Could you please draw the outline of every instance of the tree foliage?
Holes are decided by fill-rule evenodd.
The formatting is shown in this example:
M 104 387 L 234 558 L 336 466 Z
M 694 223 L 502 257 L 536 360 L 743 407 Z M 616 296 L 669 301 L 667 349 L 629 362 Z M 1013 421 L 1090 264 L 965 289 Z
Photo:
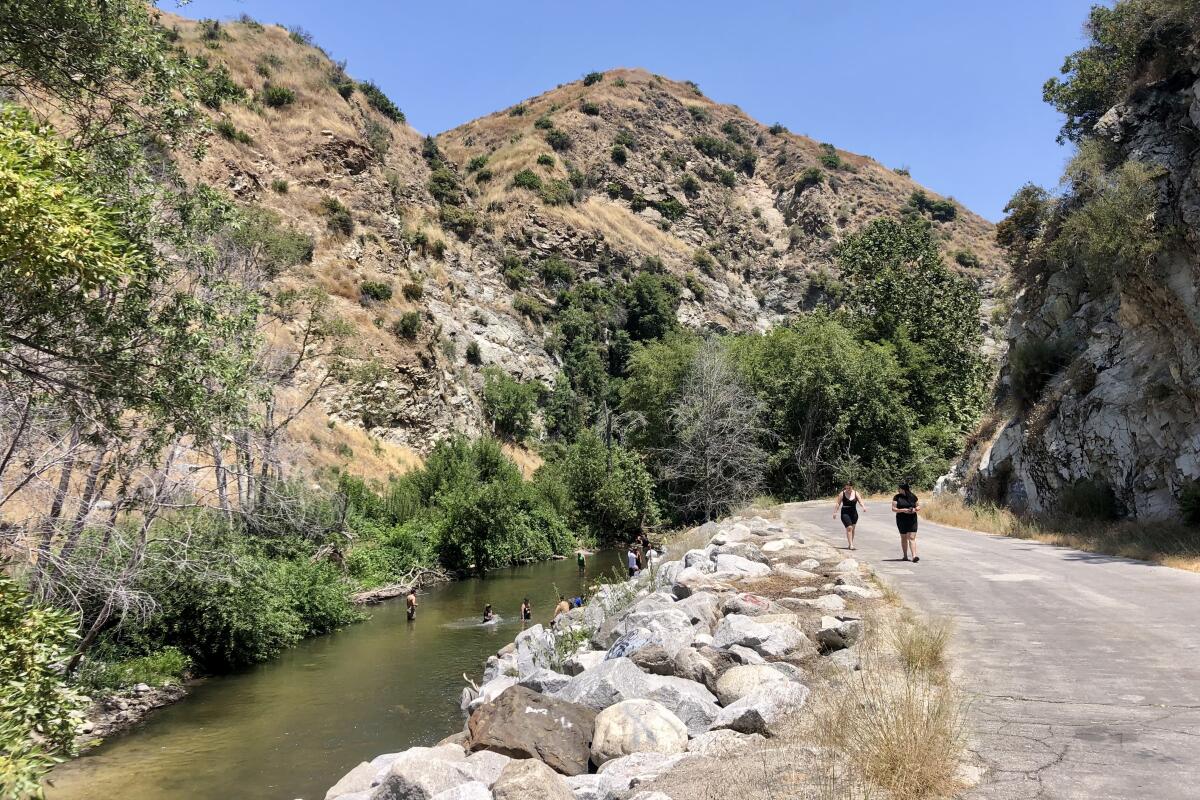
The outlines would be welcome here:
M 0 795 L 14 799 L 41 797 L 39 778 L 51 766 L 72 753 L 79 720 L 76 715 L 82 708 L 81 698 L 64 683 L 61 668 L 75 644 L 75 619 L 60 610 L 31 606 L 29 598 L 13 578 L 0 569 Z

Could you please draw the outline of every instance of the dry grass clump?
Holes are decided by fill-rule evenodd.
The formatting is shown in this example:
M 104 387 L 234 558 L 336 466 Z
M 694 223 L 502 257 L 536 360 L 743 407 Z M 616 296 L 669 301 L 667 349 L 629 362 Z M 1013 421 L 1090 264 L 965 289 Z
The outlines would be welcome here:
M 876 662 L 867 663 L 844 684 L 841 691 L 828 691 L 814 709 L 812 731 L 813 741 L 830 755 L 820 763 L 816 783 L 822 798 L 869 798 L 884 793 L 892 800 L 922 800 L 952 796 L 960 787 L 956 776 L 965 747 L 965 710 L 960 694 L 952 687 L 930 679 L 927 674 L 887 667 Z
M 1102 521 L 1046 516 L 1019 515 L 1005 508 L 990 504 L 969 505 L 956 495 L 943 495 L 923 501 L 923 514 L 930 521 L 961 528 L 1031 540 L 1097 553 L 1141 560 L 1200 573 L 1200 530 L 1172 522 Z
M 944 677 L 948 664 L 947 650 L 951 636 L 952 629 L 948 620 L 937 619 L 933 620 L 911 620 L 900 624 L 892 630 L 892 641 L 901 662 L 908 672 L 925 674 L 928 678 L 936 680 Z

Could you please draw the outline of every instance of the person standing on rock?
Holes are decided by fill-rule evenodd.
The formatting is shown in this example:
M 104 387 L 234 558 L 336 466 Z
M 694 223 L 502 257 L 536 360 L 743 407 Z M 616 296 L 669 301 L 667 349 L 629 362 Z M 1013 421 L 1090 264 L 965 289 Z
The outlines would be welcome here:
M 855 550 L 854 538 L 855 530 L 858 520 L 858 507 L 861 506 L 864 514 L 867 510 L 865 505 L 853 487 L 853 483 L 848 481 L 835 500 L 835 507 L 834 518 L 840 518 L 845 530 L 849 550 Z
M 414 621 L 418 604 L 415 592 L 416 591 L 411 588 L 406 597 L 407 617 L 408 621 Z
M 897 526 L 901 538 L 902 560 L 916 563 L 920 560 L 916 550 L 916 539 L 918 524 L 919 501 L 916 495 L 911 491 L 910 484 L 902 482 L 899 486 L 900 491 L 892 500 L 891 509 L 896 515 Z

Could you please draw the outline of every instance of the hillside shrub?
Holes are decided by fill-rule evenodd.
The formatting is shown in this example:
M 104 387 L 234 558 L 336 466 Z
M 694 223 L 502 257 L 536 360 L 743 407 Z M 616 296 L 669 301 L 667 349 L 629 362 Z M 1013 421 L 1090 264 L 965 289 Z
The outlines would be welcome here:
M 527 189 L 531 191 L 538 192 L 542 189 L 542 180 L 536 173 L 528 169 L 523 169 L 514 175 L 512 183 L 514 187 Z
M 734 188 L 737 183 L 736 173 L 732 170 L 718 167 L 714 169 L 714 175 L 720 183 L 728 188 Z
M 509 116 L 514 117 L 518 117 L 523 116 L 527 113 L 528 107 L 523 104 L 518 104 L 509 109 Z
M 798 177 L 795 186 L 795 191 L 797 194 L 813 186 L 819 185 L 825 181 L 825 174 L 823 170 L 817 167 L 809 167 L 802 171 Z
M 552 167 L 555 165 L 555 158 L 549 154 L 543 153 L 538 156 L 536 162 L 539 166 Z
M 198 99 L 207 107 L 214 110 L 219 110 L 226 101 L 236 102 L 244 98 L 245 90 L 233 80 L 226 66 L 222 64 L 200 73 L 197 83 L 197 91 Z
M 549 312 L 546 306 L 534 298 L 524 294 L 517 294 L 512 301 L 512 306 L 515 311 L 535 321 L 542 321 L 548 316 Z
M 305 29 L 299 26 L 288 26 L 289 36 L 293 42 L 303 45 L 312 46 L 314 42 L 313 36 Z
M 289 183 L 286 179 L 276 178 L 271 181 L 271 187 L 273 191 L 280 194 L 287 194 L 290 188 Z
M 580 108 L 581 113 L 591 116 L 598 116 L 600 113 L 600 108 L 598 104 L 592 101 L 585 100 L 581 101 Z
M 395 335 L 403 339 L 411 340 L 416 339 L 421 328 L 422 322 L 420 313 L 416 311 L 409 311 L 402 314 L 393 324 L 393 331 Z
M 543 115 L 535 120 L 534 124 L 535 128 L 543 130 L 551 130 L 554 126 L 552 121 L 549 116 Z
M 1049 339 L 1035 338 L 1014 342 L 1009 352 L 1009 378 L 1011 391 L 1015 400 L 1026 407 L 1039 400 L 1046 385 L 1069 361 L 1074 348 L 1073 343 L 1063 339 Z
M 368 119 L 365 126 L 365 136 L 368 145 L 376 157 L 382 160 L 390 148 L 391 140 L 391 131 L 385 126 L 373 119 Z
M 710 277 L 714 277 L 719 263 L 709 251 L 702 249 L 698 249 L 693 253 L 692 262 L 701 272 Z
M 269 277 L 275 277 L 288 268 L 303 263 L 311 263 L 316 245 L 311 236 L 283 225 L 275 213 L 264 208 L 246 207 L 229 234 L 232 241 L 247 251 L 255 253 L 258 262 Z
M 677 221 L 685 215 L 686 211 L 686 207 L 679 201 L 673 197 L 667 197 L 666 199 L 659 201 L 655 204 L 656 208 L 663 217 L 672 222 Z
M 591 86 L 603 80 L 604 74 L 601 72 L 597 72 L 593 71 L 585 75 L 583 79 L 583 86 Z
M 419 301 L 424 295 L 424 290 L 422 284 L 415 282 L 407 282 L 402 288 L 402 293 L 405 298 L 411 302 Z
M 539 274 L 548 287 L 560 286 L 569 286 L 575 278 L 574 268 L 565 260 L 558 256 L 551 256 L 539 262 Z
M 352 234 L 355 226 L 354 221 L 349 208 L 336 198 L 332 196 L 327 196 L 322 200 L 321 207 L 322 213 L 327 217 L 327 226 L 330 231 L 345 236 Z
M 472 340 L 467 346 L 465 350 L 465 356 L 467 363 L 478 366 L 482 364 L 482 359 L 481 348 L 477 341 Z
M 468 239 L 474 232 L 478 226 L 479 222 L 477 215 L 471 210 L 448 204 L 444 204 L 439 209 L 439 223 L 444 229 L 452 231 L 462 239 Z
M 358 87 L 370 106 L 392 121 L 403 124 L 407 118 L 401 110 L 377 85 L 370 81 L 359 83 Z
M 228 140 L 248 145 L 253 143 L 253 138 L 246 132 L 236 127 L 232 121 L 224 117 L 216 123 L 214 127 L 218 134 Z
M 981 262 L 978 256 L 972 251 L 963 249 L 955 252 L 954 258 L 957 263 L 965 268 L 976 269 L 980 267 Z
M 456 175 L 443 163 L 439 163 L 431 171 L 427 187 L 436 202 L 443 204 L 460 205 L 464 202 L 465 197 Z
M 610 153 L 611 160 L 616 164 L 623 167 L 626 163 L 628 158 L 628 154 L 625 148 L 621 145 L 617 144 L 612 147 Z
M 511 288 L 519 288 L 525 284 L 531 276 L 531 272 L 526 267 L 520 257 L 510 252 L 501 257 L 501 273 L 507 285 Z
M 932 198 L 922 190 L 913 190 L 907 204 L 908 208 L 921 213 L 928 213 L 933 220 L 937 221 L 946 222 L 954 220 L 957 215 L 957 206 L 951 201 Z
M 386 301 L 391 299 L 393 295 L 393 290 L 391 284 L 386 282 L 366 280 L 360 284 L 360 293 L 364 301 Z
M 291 89 L 286 87 L 270 84 L 268 84 L 263 87 L 261 94 L 261 99 L 264 104 L 272 108 L 281 108 L 292 105 L 296 99 L 296 93 Z
M 771 125 L 769 129 L 769 132 L 774 135 L 780 135 L 788 132 L 788 129 L 782 124 L 777 122 Z
M 466 167 L 468 173 L 476 172 L 487 165 L 489 158 L 487 155 L 480 154 L 471 158 Z
M 697 105 L 688 105 L 687 110 L 694 121 L 705 123 L 711 121 L 711 115 L 707 108 Z
M 569 149 L 572 145 L 571 137 L 565 132 L 556 128 L 552 128 L 547 130 L 544 136 L 547 143 L 556 151 L 562 152 Z
M 828 169 L 835 170 L 842 168 L 844 163 L 834 145 L 827 143 L 821 143 L 818 159 L 822 165 Z
M 679 186 L 686 196 L 693 198 L 699 195 L 701 188 L 701 183 L 697 177 L 689 173 L 685 173 L 681 178 L 679 182 Z
M 541 200 L 549 205 L 560 205 L 572 203 L 575 197 L 574 190 L 570 182 L 560 179 L 552 179 L 544 184 L 540 193 Z

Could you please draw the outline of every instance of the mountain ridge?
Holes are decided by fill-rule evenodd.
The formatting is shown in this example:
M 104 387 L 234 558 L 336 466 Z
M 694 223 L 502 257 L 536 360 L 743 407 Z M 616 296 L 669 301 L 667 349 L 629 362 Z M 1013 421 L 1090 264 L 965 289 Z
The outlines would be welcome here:
M 736 107 L 705 99 L 694 85 L 626 67 L 585 76 L 432 137 L 423 137 L 355 82 L 324 52 L 277 26 L 195 21 L 162 14 L 184 48 L 226 70 L 241 96 L 212 111 L 217 131 L 203 160 L 181 165 L 188 180 L 219 186 L 244 203 L 265 207 L 289 227 L 313 238 L 312 258 L 276 278 L 280 288 L 320 288 L 354 333 L 346 369 L 323 401 L 323 412 L 302 423 L 297 459 L 346 467 L 352 459 L 336 455 L 347 430 L 380 458 L 372 473 L 401 469 L 451 430 L 476 435 L 489 427 L 481 405 L 482 365 L 496 366 L 519 378 L 553 385 L 562 368 L 546 318 L 563 286 L 592 281 L 625 281 L 649 268 L 678 284 L 680 321 L 690 327 L 718 331 L 765 330 L 804 310 L 836 303 L 840 289 L 832 251 L 841 237 L 881 215 L 914 214 L 930 220 L 947 261 L 976 282 L 989 304 L 1004 268 L 987 221 L 873 160 L 752 120 Z M 262 100 L 271 85 L 293 92 L 294 100 L 277 108 Z

